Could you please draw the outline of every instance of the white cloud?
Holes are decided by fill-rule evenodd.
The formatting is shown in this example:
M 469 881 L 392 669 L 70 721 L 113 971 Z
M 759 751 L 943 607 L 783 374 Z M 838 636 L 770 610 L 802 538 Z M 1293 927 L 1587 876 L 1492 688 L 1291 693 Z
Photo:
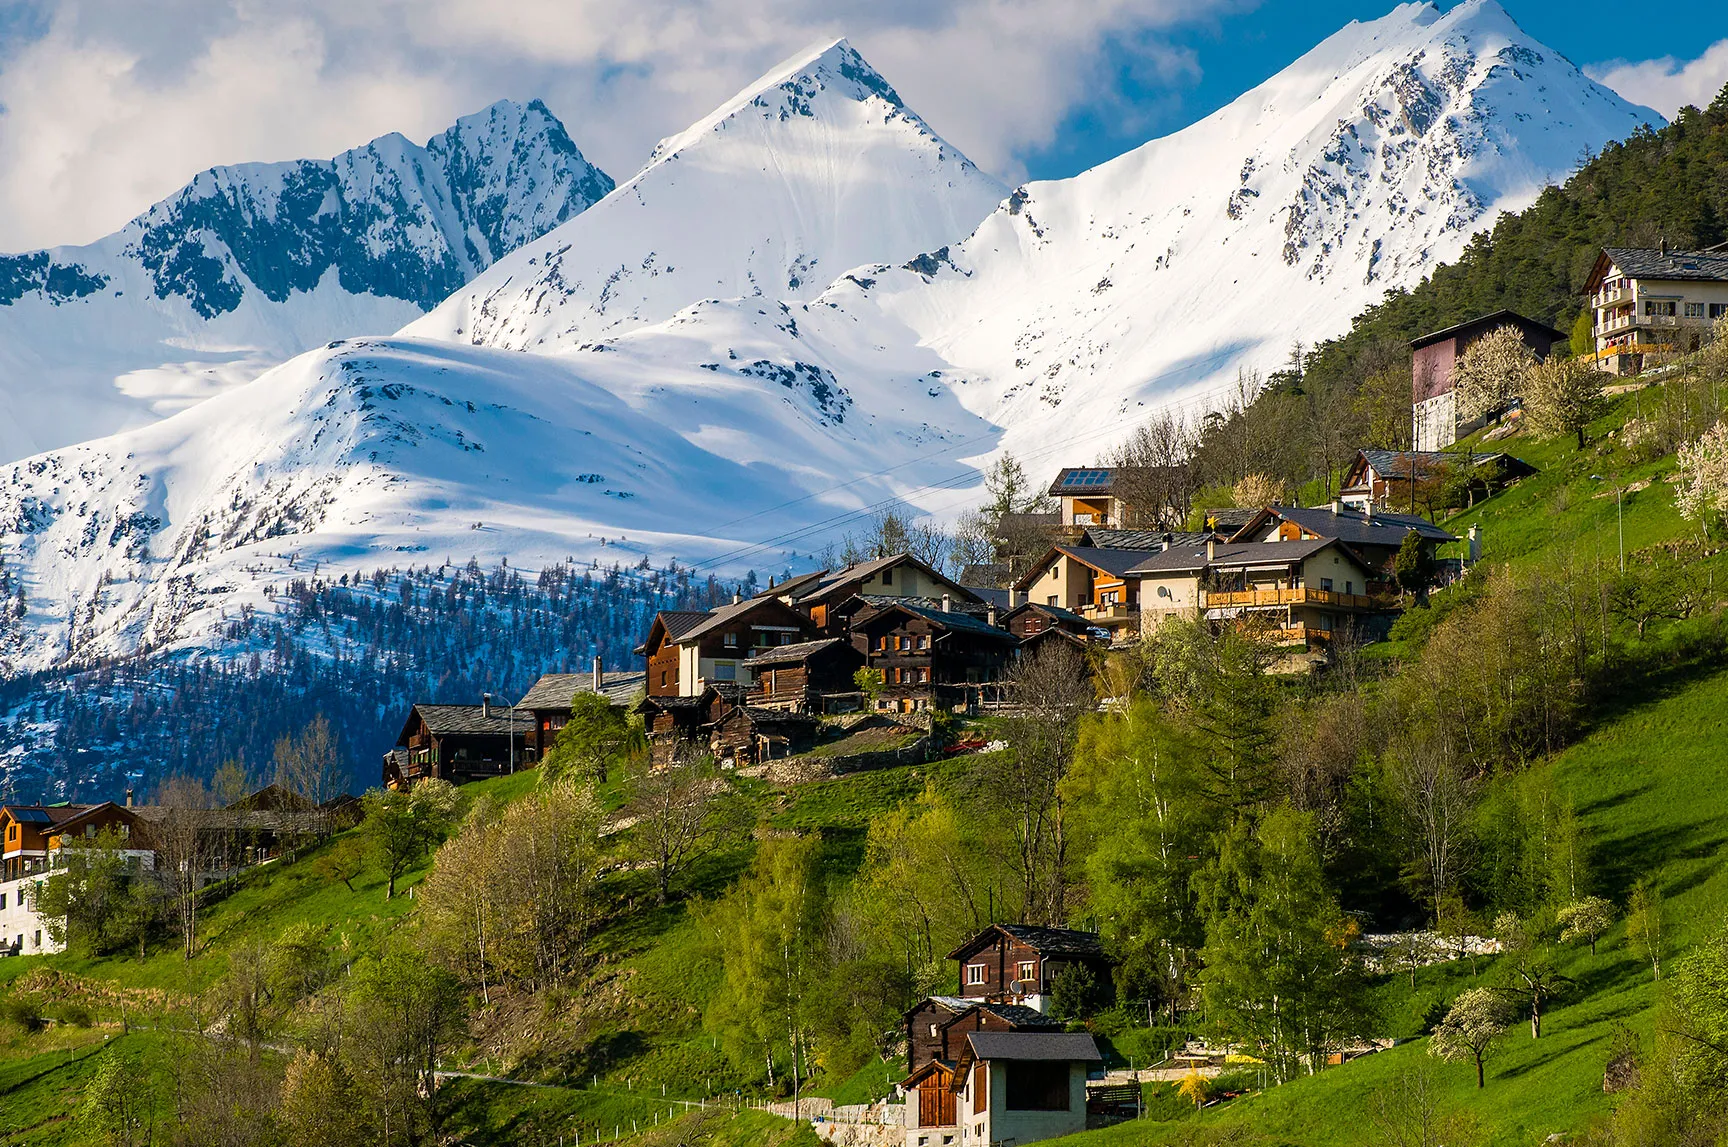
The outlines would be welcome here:
M 88 241 L 109 231 L 213 164 L 329 155 L 394 129 L 420 141 L 501 96 L 545 98 L 586 154 L 618 179 L 632 173 L 658 138 L 678 131 L 779 60 L 819 38 L 846 34 L 936 129 L 985 167 L 1011 179 L 1022 175 L 1016 158 L 1048 142 L 1077 103 L 1110 104 L 1114 81 L 1104 57 L 1109 44 L 1132 43 L 1142 69 L 1173 82 L 1191 82 L 1195 63 L 1160 37 L 1169 29 L 1238 0 L 644 0 L 153 0 L 57 0 L 28 36 L 0 46 L 0 250 Z
M 1586 66 L 1584 70 L 1590 77 L 1606 85 L 1627 99 L 1653 109 L 1670 118 L 1683 106 L 1708 107 L 1728 82 L 1728 38 L 1715 43 L 1696 59 L 1681 61 L 1669 56 L 1643 61 L 1618 60 Z

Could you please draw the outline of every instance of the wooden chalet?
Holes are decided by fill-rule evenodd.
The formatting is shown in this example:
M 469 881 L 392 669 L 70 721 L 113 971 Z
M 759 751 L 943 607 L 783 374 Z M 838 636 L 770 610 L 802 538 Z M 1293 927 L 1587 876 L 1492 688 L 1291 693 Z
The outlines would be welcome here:
M 1437 547 L 1460 539 L 1420 516 L 1394 513 L 1368 505 L 1359 508 L 1335 501 L 1327 506 L 1315 508 L 1272 506 L 1263 508 L 1228 540 L 1232 543 L 1253 542 L 1292 542 L 1334 538 L 1348 545 L 1374 576 L 1383 581 L 1393 580 L 1392 564 L 1408 533 L 1415 532 L 1429 558 L 1434 558 Z
M 603 671 L 602 659 L 594 657 L 592 670 L 586 674 L 556 673 L 543 674 L 517 703 L 517 709 L 531 715 L 531 726 L 525 746 L 525 757 L 532 762 L 539 762 L 550 749 L 569 718 L 575 696 L 586 693 L 603 696 L 613 705 L 626 706 L 645 689 L 647 674 L 642 671 Z
M 1125 640 L 1138 634 L 1140 606 L 1139 585 L 1128 573 L 1148 555 L 1144 550 L 1061 545 L 1050 548 L 1015 584 L 1014 589 L 1025 595 L 1025 600 L 1059 608 L 1083 617 L 1089 624 L 1108 631 L 1113 640 Z
M 721 763 L 741 768 L 755 765 L 768 760 L 806 753 L 814 747 L 819 723 L 807 714 L 740 704 L 720 706 L 720 715 L 703 728 L 708 735 L 709 752 Z
M 0 872 L 0 882 L 7 882 L 45 871 L 48 865 L 49 840 L 59 824 L 74 819 L 93 806 L 68 804 L 36 805 L 0 805 Z
M 1728 313 L 1728 245 L 1719 244 L 1701 252 L 1670 249 L 1664 244 L 1654 249 L 1614 247 L 1602 248 L 1584 287 L 1591 313 L 1594 350 L 1584 358 L 1615 374 L 1638 374 L 1644 369 L 1646 355 L 1694 351 L 1711 338 L 1711 327 Z
M 1485 424 L 1486 418 L 1467 422 L 1459 420 L 1456 411 L 1453 374 L 1457 361 L 1474 342 L 1501 327 L 1513 327 L 1538 359 L 1546 358 L 1555 343 L 1565 345 L 1570 335 L 1509 310 L 1501 310 L 1421 336 L 1412 341 L 1412 399 L 1414 444 L 1418 451 L 1436 451 L 1452 445 L 1460 437 Z
M 866 664 L 864 655 L 847 640 L 835 636 L 812 641 L 776 647 L 754 654 L 748 662 L 752 684 L 749 701 L 754 706 L 803 713 L 820 713 L 826 711 L 825 698 L 856 695 L 855 673 Z
M 1504 482 L 1533 473 L 1534 469 L 1521 460 L 1504 453 L 1470 453 L 1455 451 L 1411 451 L 1361 450 L 1344 477 L 1339 498 L 1347 507 L 1359 509 L 1401 506 L 1413 511 L 1423 486 L 1441 479 L 1450 469 L 1467 467 L 1474 471 L 1477 488 L 1483 497 Z
M 664 612 L 656 616 L 647 639 L 638 650 L 647 660 L 647 696 L 699 697 L 710 684 L 748 686 L 751 682 L 749 658 L 777 647 L 801 643 L 822 636 L 807 616 L 769 592 L 747 599 L 740 599 L 702 614 Z
M 1025 1005 L 947 996 L 928 997 L 906 1013 L 904 1019 L 907 1038 L 908 1074 L 913 1073 L 929 1062 L 938 1061 L 951 1065 L 959 1060 L 966 1035 L 978 1031 L 1063 1030 L 1063 1023 Z
M 1396 610 L 1396 600 L 1380 592 L 1381 580 L 1350 547 L 1337 539 L 1313 538 L 1304 540 L 1227 543 L 1173 549 L 1148 555 L 1132 570 L 1140 585 L 1145 633 L 1170 619 L 1222 621 L 1249 618 L 1260 619 L 1282 644 L 1295 645 L 1327 641 L 1349 623 L 1367 631 L 1385 623 Z
M 1016 639 L 988 614 L 982 618 L 955 608 L 950 600 L 937 605 L 908 600 L 894 600 L 865 605 L 851 615 L 852 642 L 871 668 L 883 673 L 883 688 L 874 705 L 880 711 L 911 712 L 936 708 L 951 710 L 977 707 L 986 686 L 998 681 L 1008 664 Z
M 975 606 L 984 604 L 977 595 L 908 553 L 899 553 L 870 561 L 789 580 L 771 592 L 806 616 L 825 636 L 846 636 L 848 616 L 863 605 L 880 599 L 937 601 L 946 597 L 950 602 Z
M 1003 626 L 1017 638 L 1022 640 L 1050 630 L 1062 630 L 1083 638 L 1087 637 L 1094 627 L 1090 621 L 1074 611 L 1050 603 L 1026 602 L 1009 611 L 1002 620 Z
M 953 1074 L 953 1085 L 957 1090 L 957 1115 L 964 1133 L 960 1142 L 968 1145 L 1021 1144 L 1078 1133 L 1087 1127 L 1086 1081 L 1104 1062 L 1092 1034 L 1084 1032 L 984 1032 L 969 1033 Z
M 959 996 L 964 999 L 1023 1005 L 1046 1013 L 1055 980 L 1070 967 L 1081 965 L 1091 969 L 1101 987 L 1110 985 L 1112 963 L 1097 933 L 1069 929 L 1017 924 L 994 924 L 951 952 L 948 957 L 959 964 Z
M 1046 493 L 1060 503 L 1060 524 L 1065 535 L 1074 539 L 1079 531 L 1089 528 L 1138 529 L 1179 525 L 1189 512 L 1185 494 L 1188 485 L 1177 467 L 1068 467 L 1061 470 Z M 1135 501 L 1163 488 L 1170 494 L 1155 505 L 1140 505 Z
M 0 805 L 0 950 L 0 955 L 45 954 L 63 950 L 52 939 L 34 905 L 36 887 L 56 864 L 55 855 L 73 839 L 94 839 L 105 830 L 112 830 L 121 843 L 121 854 L 146 867 L 153 867 L 155 854 L 145 825 L 135 809 L 110 802 L 94 804 Z
M 414 704 L 398 738 L 395 751 L 384 756 L 383 783 L 390 788 L 405 788 L 422 779 L 434 777 L 458 784 L 506 774 L 527 761 L 524 753 L 532 722 L 531 713 L 484 703 L 480 705 Z

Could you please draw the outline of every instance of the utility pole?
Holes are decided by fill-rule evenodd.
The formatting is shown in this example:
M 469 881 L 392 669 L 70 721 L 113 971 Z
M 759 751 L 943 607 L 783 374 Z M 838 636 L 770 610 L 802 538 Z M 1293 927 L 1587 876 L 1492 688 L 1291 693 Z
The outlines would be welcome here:
M 1618 544 L 1618 559 L 1619 571 L 1623 576 L 1625 572 L 1623 506 L 1622 498 L 1623 490 L 1621 484 L 1617 480 L 1616 487 Z

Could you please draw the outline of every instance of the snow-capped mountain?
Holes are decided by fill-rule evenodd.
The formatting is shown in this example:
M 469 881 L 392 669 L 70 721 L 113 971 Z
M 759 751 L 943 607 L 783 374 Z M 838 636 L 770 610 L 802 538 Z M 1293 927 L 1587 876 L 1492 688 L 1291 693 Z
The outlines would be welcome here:
M 1008 192 L 941 139 L 843 39 L 787 60 L 685 131 L 660 142 L 644 168 L 596 207 L 502 260 L 404 333 L 513 349 L 543 351 L 576 346 L 668 318 L 684 307 L 705 299 L 808 300 L 857 264 L 907 259 L 965 236 Z
M 0 460 L 13 458 L 152 421 L 333 338 L 394 329 L 427 310 L 507 253 L 583 211 L 612 189 L 612 179 L 586 161 L 563 127 L 543 104 L 502 101 L 457 123 L 421 147 L 394 133 L 325 161 L 244 164 L 210 169 L 115 233 L 91 245 L 0 256 Z
M 1144 412 L 1284 358 L 1289 342 L 1337 335 L 1361 307 L 1460 252 L 1470 233 L 1564 175 L 1577 155 L 1656 117 L 1624 103 L 1522 32 L 1492 0 L 1470 0 L 1446 14 L 1416 4 L 1341 31 L 1274 78 L 1196 125 L 1067 181 L 1033 184 L 1007 195 L 928 129 L 844 42 L 799 57 L 658 150 L 643 171 L 588 211 L 503 259 L 402 334 L 312 351 L 239 389 L 146 428 L 14 464 L 0 493 L 0 593 L 25 592 L 23 618 L 0 616 L 0 670 L 16 671 L 147 649 L 224 647 L 221 621 L 314 566 L 329 572 L 506 557 L 520 567 L 572 557 L 781 569 L 857 523 L 845 514 L 892 497 L 943 514 L 971 499 L 979 463 L 1007 443 L 1035 470 L 1093 458 Z
M 1389 288 L 1412 285 L 1439 262 L 1450 261 L 1501 212 L 1527 207 L 1543 187 L 1565 177 L 1581 153 L 1661 118 L 1592 82 L 1564 57 L 1529 38 L 1494 0 L 1468 0 L 1444 14 L 1429 4 L 1405 4 L 1376 21 L 1350 24 L 1269 80 L 1205 119 L 1071 179 L 1022 186 L 965 241 L 911 268 L 880 268 L 869 290 L 848 282 L 833 300 L 866 325 L 902 326 L 944 359 L 952 376 L 967 378 L 963 403 L 1006 429 L 1005 445 L 1020 452 L 1036 449 L 1058 413 L 1063 424 L 1109 426 L 1176 403 L 1195 415 L 1245 367 L 1269 371 L 1286 362 L 1291 344 L 1334 337 Z

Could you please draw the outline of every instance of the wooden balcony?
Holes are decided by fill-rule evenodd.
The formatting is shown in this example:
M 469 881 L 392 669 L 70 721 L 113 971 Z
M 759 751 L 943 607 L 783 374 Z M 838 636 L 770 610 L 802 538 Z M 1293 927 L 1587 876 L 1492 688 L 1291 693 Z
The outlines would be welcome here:
M 1367 595 L 1304 587 L 1280 589 L 1257 589 L 1241 591 L 1206 592 L 1203 605 L 1208 608 L 1228 607 L 1251 608 L 1267 608 L 1297 605 L 1315 605 L 1353 609 L 1376 609 L 1375 599 Z
M 1108 605 L 1100 605 L 1088 603 L 1081 605 L 1078 611 L 1086 619 L 1105 624 L 1112 622 L 1126 622 L 1137 618 L 1139 611 L 1125 604 L 1119 603 Z

